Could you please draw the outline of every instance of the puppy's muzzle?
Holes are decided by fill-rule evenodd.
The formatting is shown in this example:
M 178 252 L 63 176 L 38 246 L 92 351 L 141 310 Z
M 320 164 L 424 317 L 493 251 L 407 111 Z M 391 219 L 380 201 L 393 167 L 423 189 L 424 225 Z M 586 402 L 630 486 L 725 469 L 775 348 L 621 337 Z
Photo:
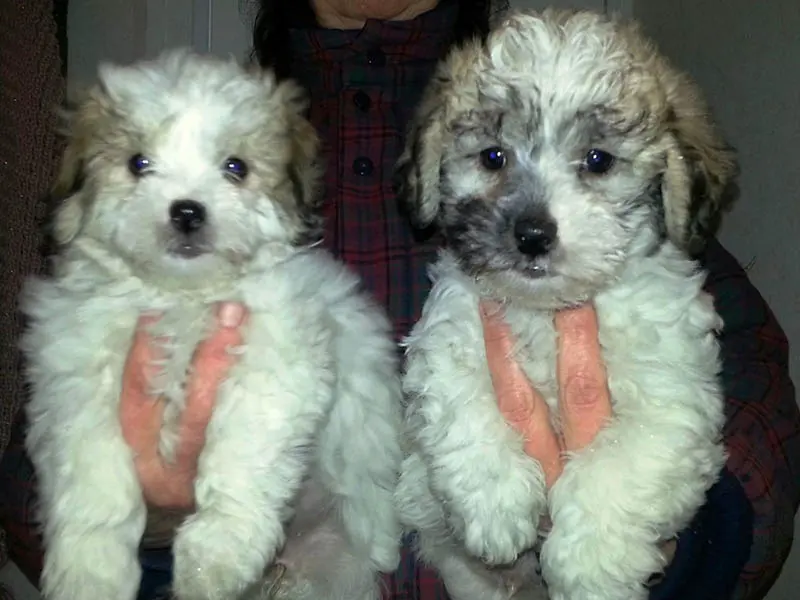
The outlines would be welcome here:
M 170 206 L 169 211 L 170 225 L 175 235 L 170 245 L 170 251 L 184 258 L 194 258 L 209 251 L 208 238 L 206 234 L 207 224 L 207 212 L 204 205 L 196 201 L 187 199 L 175 200 Z
M 519 251 L 527 256 L 531 258 L 536 258 L 547 254 L 555 245 L 557 238 L 557 224 L 551 220 L 546 218 L 530 217 L 522 217 L 514 224 L 514 237 Z

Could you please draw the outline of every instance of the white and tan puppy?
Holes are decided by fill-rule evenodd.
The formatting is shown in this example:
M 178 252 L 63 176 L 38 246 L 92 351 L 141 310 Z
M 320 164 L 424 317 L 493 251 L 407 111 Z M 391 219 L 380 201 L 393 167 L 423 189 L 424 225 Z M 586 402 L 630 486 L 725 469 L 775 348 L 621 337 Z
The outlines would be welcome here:
M 400 464 L 400 389 L 395 349 L 385 317 L 360 290 L 358 278 L 312 244 L 319 238 L 317 137 L 303 115 L 306 105 L 300 89 L 292 83 L 277 83 L 271 73 L 249 73 L 234 63 L 174 50 L 151 62 L 101 68 L 99 80 L 69 119 L 69 143 L 56 189 L 66 199 L 55 217 L 54 235 L 61 246 L 53 278 L 30 281 L 21 304 L 31 323 L 23 342 L 33 394 L 27 410 L 31 425 L 26 443 L 39 477 L 46 552 L 43 576 L 44 597 L 53 600 L 130 600 L 136 597 L 140 570 L 136 555 L 147 511 L 134 471 L 132 453 L 122 438 L 118 415 L 122 371 L 139 315 L 152 311 L 164 314 L 151 331 L 162 343 L 162 374 L 155 389 L 168 402 L 160 449 L 167 458 L 173 456 L 186 376 L 195 345 L 211 330 L 216 301 L 240 301 L 250 308 L 240 358 L 220 388 L 195 483 L 196 511 L 178 528 L 174 542 L 174 592 L 179 600 L 234 599 L 250 584 L 270 586 L 277 598 L 350 600 L 378 598 L 378 571 L 394 569 L 399 559 L 399 527 L 391 498 Z M 272 565 L 275 581 L 261 574 Z
M 407 426 L 411 446 L 396 496 L 405 526 L 418 531 L 420 555 L 438 568 L 455 600 L 542 597 L 535 575 L 535 550 L 541 516 L 550 516 L 553 525 L 541 549 L 541 567 L 550 597 L 556 600 L 628 600 L 646 597 L 645 581 L 665 565 L 658 541 L 672 537 L 689 523 L 725 462 L 720 436 L 723 419 L 716 331 L 721 325 L 710 297 L 703 292 L 704 274 L 690 258 L 713 223 L 736 172 L 734 156 L 720 138 L 695 87 L 664 60 L 634 26 L 584 11 L 513 14 L 493 31 L 485 44 L 476 42 L 454 51 L 439 69 L 410 132 L 407 149 L 398 166 L 403 197 L 417 226 L 439 225 L 447 244 L 433 270 L 434 287 L 421 319 L 407 341 Z M 504 420 L 497 407 L 486 362 L 478 305 L 479 298 L 497 301 L 518 342 L 514 356 L 557 416 L 557 342 L 552 315 L 559 309 L 592 302 L 599 318 L 601 346 L 613 405 L 613 418 L 588 447 L 572 456 L 556 485 L 547 493 L 541 466 L 523 453 L 523 440 Z

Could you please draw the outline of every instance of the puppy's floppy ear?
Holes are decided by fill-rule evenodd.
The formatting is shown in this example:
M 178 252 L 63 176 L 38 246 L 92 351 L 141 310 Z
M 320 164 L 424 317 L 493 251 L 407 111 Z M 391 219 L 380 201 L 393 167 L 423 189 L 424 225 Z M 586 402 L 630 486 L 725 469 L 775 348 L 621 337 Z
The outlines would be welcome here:
M 662 182 L 662 192 L 667 232 L 673 242 L 693 255 L 702 251 L 708 238 L 715 232 L 723 212 L 734 200 L 737 192 L 736 181 L 739 171 L 734 150 L 724 140 L 711 118 L 706 104 L 694 84 L 684 75 L 665 67 L 663 72 L 670 102 L 671 117 L 666 166 Z
M 394 179 L 394 186 L 400 211 L 408 216 L 413 227 L 417 229 L 426 229 L 436 221 L 440 206 L 440 181 L 445 129 L 443 104 L 445 91 L 449 88 L 449 78 L 442 67 L 426 90 L 408 130 L 404 150 L 395 166 Z
M 98 82 L 87 88 L 69 88 L 65 105 L 59 110 L 60 124 L 60 132 L 66 141 L 56 178 L 50 192 L 50 196 L 53 208 L 50 223 L 50 236 L 57 245 L 65 245 L 71 242 L 81 230 L 90 198 L 90 191 L 86 189 L 85 168 L 90 159 L 91 147 L 96 137 L 96 133 L 108 120 L 113 111 L 108 78 L 115 70 L 115 66 L 105 63 L 100 66 Z
M 87 112 L 91 112 L 93 103 L 89 100 L 75 99 L 67 102 L 66 106 L 60 111 L 62 134 L 66 139 L 66 143 L 55 180 L 50 192 L 50 197 L 53 204 L 53 212 L 50 225 L 50 234 L 57 245 L 66 245 L 76 237 L 82 226 L 86 201 L 83 187 L 84 169 L 89 139 L 87 128 L 88 121 L 85 117 Z
M 405 147 L 395 166 L 394 186 L 401 212 L 406 213 L 415 229 L 427 229 L 437 221 L 441 206 L 442 165 L 444 157 L 444 149 L 452 135 L 450 116 L 475 106 L 478 87 L 476 80 L 479 70 L 474 63 L 486 54 L 485 42 L 477 37 L 455 47 L 438 66 L 436 72 L 427 87 L 407 133 Z
M 297 242 L 301 244 L 311 243 L 319 240 L 323 233 L 321 182 L 323 167 L 320 154 L 320 140 L 314 127 L 307 118 L 309 103 L 308 94 L 301 86 L 290 80 L 284 80 L 278 84 L 276 91 L 287 111 L 290 149 L 289 174 L 304 230 Z
M 57 177 L 51 191 L 51 198 L 55 205 L 50 226 L 50 234 L 57 245 L 67 245 L 79 232 L 82 224 L 84 211 L 80 185 L 82 174 L 82 150 L 76 143 L 68 142 L 63 154 Z

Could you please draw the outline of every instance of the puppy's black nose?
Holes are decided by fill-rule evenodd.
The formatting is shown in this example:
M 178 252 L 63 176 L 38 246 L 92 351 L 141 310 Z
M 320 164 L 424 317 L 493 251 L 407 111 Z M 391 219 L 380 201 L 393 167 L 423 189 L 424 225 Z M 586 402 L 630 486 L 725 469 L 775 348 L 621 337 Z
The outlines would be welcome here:
M 176 200 L 170 207 L 169 212 L 171 223 L 174 229 L 185 234 L 189 234 L 198 230 L 204 225 L 206 218 L 206 211 L 204 205 L 192 200 Z
M 520 252 L 531 257 L 536 257 L 547 253 L 553 246 L 556 240 L 557 234 L 557 227 L 556 223 L 549 219 L 543 218 L 522 218 L 515 223 L 514 229 L 514 233 L 518 248 Z

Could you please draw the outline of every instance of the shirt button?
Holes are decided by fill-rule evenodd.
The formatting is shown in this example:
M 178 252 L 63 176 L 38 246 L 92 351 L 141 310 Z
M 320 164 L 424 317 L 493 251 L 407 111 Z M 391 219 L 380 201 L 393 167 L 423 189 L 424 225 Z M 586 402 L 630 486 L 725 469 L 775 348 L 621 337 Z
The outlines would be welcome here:
M 369 65 L 376 67 L 383 67 L 386 63 L 386 56 L 379 48 L 375 48 L 367 53 L 367 61 Z
M 369 158 L 365 157 L 359 157 L 354 160 L 353 165 L 353 172 L 360 176 L 368 176 L 373 172 L 374 168 L 374 164 Z
M 366 112 L 370 109 L 371 105 L 371 100 L 369 96 L 365 92 L 361 91 L 357 91 L 353 97 L 353 101 L 356 107 L 362 111 Z

